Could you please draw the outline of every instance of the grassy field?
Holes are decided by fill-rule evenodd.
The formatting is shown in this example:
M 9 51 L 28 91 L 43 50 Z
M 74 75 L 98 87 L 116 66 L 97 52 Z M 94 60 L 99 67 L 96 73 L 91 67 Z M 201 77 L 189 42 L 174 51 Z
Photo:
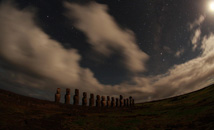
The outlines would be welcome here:
M 85 129 L 94 130 L 98 129 L 115 130 L 136 130 L 140 129 L 147 130 L 156 130 L 191 129 L 196 130 L 200 129 L 207 130 L 214 130 L 214 84 L 201 90 L 191 93 L 184 95 L 163 100 L 144 103 L 140 104 L 136 104 L 136 106 L 131 108 L 107 108 L 85 107 L 69 105 L 60 104 L 56 104 L 52 102 L 40 100 L 15 94 L 4 90 L 0 90 L 0 129 L 34 129 L 38 130 L 43 129 L 70 129 L 74 130 Z

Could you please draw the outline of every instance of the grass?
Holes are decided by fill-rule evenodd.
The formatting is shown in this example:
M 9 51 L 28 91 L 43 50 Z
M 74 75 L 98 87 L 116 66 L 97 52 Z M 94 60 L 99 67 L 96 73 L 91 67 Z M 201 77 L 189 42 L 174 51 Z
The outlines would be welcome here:
M 144 103 L 136 104 L 136 107 L 130 108 L 97 109 L 97 108 L 90 109 L 86 107 L 85 108 L 81 107 L 67 106 L 60 104 L 46 103 L 45 107 L 40 103 L 44 104 L 43 100 L 36 105 L 39 106 L 35 108 L 24 105 L 19 105 L 11 103 L 11 102 L 7 104 L 0 102 L 0 129 L 10 128 L 21 129 L 25 128 L 32 129 L 76 129 L 74 130 L 82 129 L 97 130 L 95 129 L 112 130 L 134 130 L 145 129 L 154 130 L 158 129 L 162 130 L 183 129 L 206 129 L 210 130 L 214 129 L 214 85 L 210 86 L 198 91 L 184 95 L 163 100 Z M 14 127 L 10 126 L 12 122 Z

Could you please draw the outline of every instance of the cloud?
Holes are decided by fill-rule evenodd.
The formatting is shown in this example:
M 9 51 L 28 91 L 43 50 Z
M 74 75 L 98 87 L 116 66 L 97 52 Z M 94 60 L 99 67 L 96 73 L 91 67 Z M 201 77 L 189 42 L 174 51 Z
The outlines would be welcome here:
M 204 16 L 201 16 L 191 24 L 190 25 L 190 30 L 195 30 L 193 36 L 191 40 L 193 45 L 193 50 L 194 50 L 198 47 L 200 40 L 201 39 L 202 39 L 201 45 L 200 48 L 202 50 L 202 54 L 200 56 L 186 62 L 182 64 L 176 65 L 175 65 L 165 73 L 163 74 L 151 77 L 148 79 L 150 82 L 150 87 L 154 89 L 153 90 L 152 95 L 150 92 L 150 96 L 147 96 L 148 99 L 159 99 L 163 97 L 170 97 L 181 94 L 186 93 L 203 88 L 203 87 L 213 83 L 213 80 L 209 80 L 210 78 L 212 79 L 214 75 L 214 43 L 213 45 L 214 39 L 214 35 L 210 34 L 201 38 L 201 29 L 200 28 L 202 23 L 204 22 L 205 18 Z M 176 52 L 175 57 L 179 57 L 184 53 L 184 49 L 181 49 Z
M 214 39 L 214 35 L 212 34 L 208 37 L 209 36 L 204 36 L 202 43 L 201 48 L 203 51 L 202 55 L 205 56 L 211 54 L 213 54 L 214 52 L 213 53 L 214 49 L 214 43 L 213 45 Z
M 46 90 L 51 88 L 51 84 L 53 88 L 60 85 L 63 87 L 68 87 L 73 88 L 77 87 L 82 90 L 90 90 L 90 92 L 99 91 L 99 84 L 97 80 L 93 77 L 93 73 L 88 69 L 81 68 L 79 64 L 81 57 L 75 49 L 64 49 L 58 41 L 52 39 L 39 28 L 33 21 L 34 17 L 33 13 L 27 10 L 19 10 L 17 9 L 9 3 L 4 3 L 0 5 L 0 54 L 0 58 L 11 65 L 18 75 L 15 80 L 21 84 L 26 84 L 31 86 L 31 87 L 39 85 L 32 85 L 35 83 L 41 85 L 41 82 L 37 81 L 41 78 L 43 84 L 45 81 L 49 82 L 39 87 L 42 88 L 43 86 Z M 96 86 L 91 90 L 85 86 L 87 85 Z M 35 77 L 33 78 L 26 78 L 26 76 Z
M 179 95 L 197 90 L 202 88 L 213 83 L 213 80 L 209 80 L 214 77 L 214 44 L 213 46 L 214 39 L 214 35 L 210 35 L 209 37 L 206 36 L 203 38 L 202 47 L 201 47 L 203 52 L 201 56 L 198 57 L 188 61 L 182 64 L 175 65 L 171 68 L 165 73 L 159 75 L 146 77 L 138 76 L 133 77 L 131 81 L 124 82 L 118 85 L 113 86 L 114 91 L 120 90 L 122 92 L 127 96 L 130 95 L 134 95 L 135 99 L 139 102 L 148 101 L 167 98 L 167 97 L 171 97 Z
M 214 35 L 205 36 L 203 39 L 201 48 L 203 52 L 202 55 L 185 63 L 174 66 L 165 73 L 160 75 L 146 77 L 144 76 L 135 75 L 131 80 L 123 82 L 117 85 L 106 85 L 100 84 L 98 80 L 94 77 L 93 73 L 90 69 L 80 67 L 79 62 L 81 57 L 76 49 L 64 49 L 59 42 L 52 39 L 39 28 L 33 21 L 34 17 L 33 13 L 26 10 L 19 10 L 7 3 L 7 4 L 0 4 L 0 57 L 2 59 L 13 67 L 10 71 L 12 79 L 10 78 L 13 88 L 31 96 L 47 96 L 45 92 L 50 90 L 51 94 L 47 97 L 51 100 L 53 96 L 53 91 L 51 91 L 57 87 L 63 88 L 68 87 L 72 89 L 78 88 L 82 91 L 96 94 L 113 96 L 124 95 L 124 97 L 133 96 L 137 102 L 159 99 L 173 96 L 193 91 L 201 88 L 210 83 L 209 77 L 213 77 L 214 71 Z M 130 66 L 130 71 L 139 71 L 145 69 L 143 60 L 147 55 L 139 50 L 134 43 L 133 37 L 130 33 L 119 28 L 111 16 L 106 13 L 106 7 L 99 4 L 93 3 L 87 7 L 68 3 L 65 5 L 73 10 L 75 15 L 79 14 L 81 16 L 75 16 L 78 21 L 76 26 L 87 34 L 90 42 L 96 51 L 100 51 L 104 55 L 108 55 L 112 53 L 110 48 L 120 51 L 124 56 L 131 55 L 123 61 L 127 68 Z M 102 25 L 97 22 L 98 15 L 101 20 Z M 4 77 L 0 72 L 0 78 L 3 79 Z M 130 65 L 124 61 L 132 63 L 134 65 Z M 137 58 L 132 61 L 135 55 Z M 83 13 L 86 18 L 82 18 Z M 13 72 L 14 67 L 16 71 Z M 8 87 L 10 85 L 4 85 Z
M 189 29 L 191 30 L 198 26 L 199 26 L 204 22 L 205 18 L 205 16 L 201 15 L 199 18 L 192 23 L 189 24 Z
M 94 50 L 104 55 L 104 56 L 108 56 L 115 52 L 119 53 L 121 56 L 121 61 L 127 69 L 128 70 L 132 72 L 137 72 L 144 71 L 146 70 L 145 66 L 145 62 L 148 58 L 148 55 L 141 51 L 135 42 L 135 38 L 133 32 L 127 29 L 123 29 L 119 27 L 112 16 L 110 16 L 107 12 L 107 6 L 93 2 L 90 3 L 86 5 L 81 5 L 73 3 L 69 3 L 67 2 L 64 4 L 68 11 L 65 15 L 72 20 L 74 20 L 74 26 L 85 33 L 88 38 L 88 42 L 92 45 Z
M 195 50 L 197 47 L 197 43 L 200 39 L 201 31 L 202 30 L 198 29 L 195 31 L 195 33 L 191 41 L 193 42 L 191 43 L 195 46 L 193 46 L 193 50 Z
M 81 58 L 76 49 L 64 49 L 58 41 L 52 39 L 39 28 L 34 22 L 35 17 L 33 13 L 28 10 L 19 10 L 13 6 L 9 3 L 4 3 L 0 5 L 0 29 L 0 57 L 2 61 L 6 63 L 11 66 L 7 70 L 3 69 L 3 71 L 9 75 L 7 79 L 0 73 L 2 87 L 3 86 L 9 87 L 15 91 L 27 95 L 37 97 L 45 97 L 52 101 L 52 95 L 46 93 L 54 94 L 56 87 L 65 88 L 65 87 L 73 89 L 78 88 L 81 92 L 84 91 L 95 94 L 110 95 L 110 96 L 122 94 L 127 95 L 130 90 L 135 91 L 140 89 L 139 86 L 133 86 L 131 89 L 127 87 L 126 83 L 122 83 L 121 85 L 114 86 L 108 85 L 104 85 L 100 84 L 98 80 L 94 77 L 93 72 L 87 68 L 80 67 L 79 62 Z M 148 88 L 141 91 L 148 91 Z M 130 49 L 133 49 L 131 45 Z
M 135 92 L 136 95 L 138 95 L 137 98 L 139 102 L 147 100 L 154 100 L 179 95 L 197 90 L 202 88 L 208 85 L 213 84 L 214 70 L 214 36 L 212 33 L 208 35 L 201 38 L 202 40 L 200 48 L 202 50 L 202 54 L 199 56 L 182 64 L 175 65 L 165 73 L 163 74 L 158 75 L 149 77 L 136 77 L 132 80 L 137 79 L 139 81 L 144 78 L 144 81 L 136 83 L 135 85 L 140 87 L 138 88 L 141 89 L 137 91 L 140 93 Z M 194 27 L 198 26 L 195 33 L 195 37 L 193 41 L 193 43 L 197 43 L 199 42 L 200 34 L 200 25 L 204 21 L 204 17 L 202 17 L 194 23 Z M 176 57 L 180 57 L 184 52 L 184 49 L 180 49 L 182 50 L 177 51 L 175 55 Z M 144 88 L 149 88 L 147 89 Z
M 22 68 L 27 71 L 31 71 L 36 74 L 46 77 L 52 78 L 59 81 L 64 80 L 70 81 L 72 79 L 74 83 L 78 79 L 77 75 L 80 69 L 78 65 L 78 61 L 80 60 L 80 57 L 76 50 L 73 49 L 69 50 L 65 50 L 57 41 L 53 40 L 39 28 L 35 24 L 33 21 L 33 14 L 26 10 L 20 11 L 16 9 L 8 4 L 2 4 L 0 8 L 0 24 L 1 28 L 0 33 L 0 56 L 7 61 L 21 69 Z M 58 75 L 63 72 L 64 73 L 63 77 Z
M 208 61 L 210 61 L 210 59 L 214 58 L 214 55 L 208 56 L 207 54 L 206 56 L 197 58 L 189 61 L 183 64 L 177 65 L 175 66 L 167 72 L 169 74 L 166 76 L 164 76 L 160 78 L 156 77 L 158 78 L 158 81 L 154 83 L 154 87 L 157 88 L 155 93 L 156 93 L 154 98 L 158 98 L 171 96 L 178 95 L 196 90 L 201 88 L 205 86 L 210 83 L 206 83 L 206 79 L 211 76 L 213 76 L 214 70 L 213 72 L 214 66 L 213 64 L 209 64 Z
M 197 44 L 200 39 L 201 31 L 199 28 L 197 29 L 196 30 L 194 34 L 194 36 L 193 36 L 191 41 L 193 45 L 193 48 L 192 48 L 194 52 L 198 45 L 199 44 Z
M 175 65 L 165 73 L 159 75 L 147 77 L 133 77 L 132 81 L 122 84 L 118 85 L 121 86 L 126 86 L 127 89 L 133 87 L 133 89 L 129 89 L 130 90 L 125 93 L 128 94 L 132 94 L 136 98 L 138 102 L 148 101 L 167 98 L 167 97 L 171 97 L 183 94 L 197 90 L 209 85 L 213 83 L 214 71 L 214 44 L 213 46 L 214 39 L 214 35 L 210 35 L 209 37 L 204 37 L 203 40 L 202 45 L 203 51 L 202 55 L 196 58 L 179 65 Z
M 182 49 L 180 50 L 179 50 L 175 53 L 175 57 L 179 58 L 184 52 L 186 50 Z
M 190 31 L 194 30 L 194 34 L 192 36 L 191 41 L 193 46 L 192 50 L 195 51 L 195 50 L 198 46 L 198 41 L 202 38 L 200 37 L 201 35 L 201 31 L 200 27 L 203 22 L 204 22 L 205 18 L 205 16 L 201 15 L 199 18 L 192 23 L 189 24 L 189 27 Z

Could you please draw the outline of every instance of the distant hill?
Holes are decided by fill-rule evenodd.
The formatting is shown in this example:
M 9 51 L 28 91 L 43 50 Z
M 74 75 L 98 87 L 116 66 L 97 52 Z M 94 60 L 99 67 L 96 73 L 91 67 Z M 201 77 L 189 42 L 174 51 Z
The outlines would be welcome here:
M 214 84 L 213 84 L 209 86 L 199 90 L 186 94 L 170 98 L 156 101 L 152 101 L 148 103 L 143 103 L 144 105 L 146 104 L 161 105 L 161 104 L 177 106 L 181 105 L 183 106 L 200 105 L 204 106 L 202 105 L 212 105 L 210 104 L 214 105 L 213 103 L 214 99 Z M 141 102 L 140 104 L 142 104 Z
M 4 90 L 0 90 L 0 129 L 38 129 L 36 130 L 45 129 L 76 129 L 74 130 L 83 129 L 107 129 L 111 130 L 126 129 L 130 130 L 131 129 L 169 129 L 167 130 L 176 129 L 192 129 L 196 130 L 200 129 L 213 130 L 214 128 L 214 85 L 211 85 L 200 90 L 187 94 L 167 99 L 138 104 L 134 107 L 130 108 L 107 108 L 85 107 L 61 104 L 57 104 L 53 102 L 41 100 L 20 95 Z

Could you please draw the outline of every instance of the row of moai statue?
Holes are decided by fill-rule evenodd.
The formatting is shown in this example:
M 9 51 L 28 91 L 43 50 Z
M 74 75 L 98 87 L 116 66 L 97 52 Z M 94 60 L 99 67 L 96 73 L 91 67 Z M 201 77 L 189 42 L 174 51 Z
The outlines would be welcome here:
M 105 97 L 106 96 L 102 96 L 98 95 L 96 97 L 96 106 L 99 107 L 119 107 L 130 106 L 134 106 L 134 99 L 130 96 L 129 98 L 123 99 L 123 97 L 121 94 L 120 97 L 115 100 L 114 96 L 113 98 L 112 96 L 110 100 L 110 96 L 107 96 L 107 101 Z M 75 95 L 73 97 L 73 104 L 75 105 L 79 105 L 79 90 L 77 89 L 75 89 Z M 65 104 L 70 104 L 70 100 L 71 96 L 70 93 L 70 89 L 67 88 L 66 90 L 65 99 Z M 60 88 L 57 88 L 57 91 L 55 95 L 55 102 L 58 103 L 60 102 L 60 96 L 61 98 L 60 92 Z M 94 94 L 90 94 L 89 102 L 89 106 L 95 106 L 95 101 Z M 83 92 L 82 105 L 83 106 L 87 106 L 87 93 L 85 92 Z

